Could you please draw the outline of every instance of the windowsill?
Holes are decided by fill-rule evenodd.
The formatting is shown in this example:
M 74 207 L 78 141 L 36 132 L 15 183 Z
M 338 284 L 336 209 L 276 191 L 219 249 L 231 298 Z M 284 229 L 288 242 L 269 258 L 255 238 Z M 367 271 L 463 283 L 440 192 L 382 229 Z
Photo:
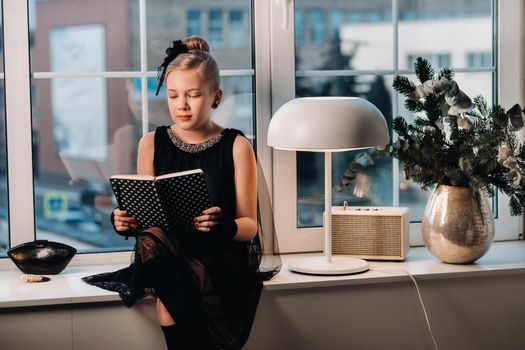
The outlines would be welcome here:
M 438 279 L 476 276 L 505 275 L 525 272 L 525 241 L 495 242 L 486 255 L 474 264 L 464 265 L 453 265 L 442 263 L 435 258 L 423 247 L 412 248 L 404 262 L 370 262 L 370 271 L 361 274 L 341 276 L 315 276 L 298 274 L 288 271 L 288 264 L 294 260 L 310 256 L 315 256 L 321 254 L 294 254 L 282 255 L 282 261 L 283 265 L 280 273 L 271 280 L 264 283 L 266 291 L 347 285 L 385 283 L 403 281 L 407 279 L 405 270 L 418 279 Z M 20 280 L 20 271 L 14 268 L 8 270 L 0 271 L 0 308 L 7 308 L 82 303 L 120 301 L 118 294 L 111 292 L 83 283 L 80 278 L 88 275 L 117 270 L 128 265 L 115 265 L 73 266 L 66 268 L 60 275 L 51 275 L 51 281 L 43 283 L 27 283 Z
M 404 281 L 408 279 L 406 271 L 418 279 L 428 279 L 459 278 L 474 276 L 487 276 L 491 275 L 521 273 L 525 272 L 525 240 L 513 241 L 495 242 L 484 256 L 473 264 L 456 265 L 443 263 L 436 258 L 424 247 L 411 248 L 405 261 L 401 262 L 383 261 L 370 261 L 370 270 L 360 274 L 340 276 L 318 276 L 299 274 L 289 271 L 287 267 L 290 262 L 309 256 L 319 256 L 322 254 L 290 254 L 282 256 L 283 267 L 280 273 L 271 280 L 265 283 L 265 290 L 276 290 L 347 285 L 382 283 Z

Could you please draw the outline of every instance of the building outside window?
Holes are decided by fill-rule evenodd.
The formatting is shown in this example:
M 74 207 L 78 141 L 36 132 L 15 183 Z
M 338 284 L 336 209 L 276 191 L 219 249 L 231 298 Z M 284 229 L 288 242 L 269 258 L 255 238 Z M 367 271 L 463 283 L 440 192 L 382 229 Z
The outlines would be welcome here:
M 202 15 L 201 10 L 194 9 L 190 9 L 187 13 L 187 32 L 188 36 L 192 36 L 193 35 L 197 36 L 201 36 L 201 29 L 202 21 L 201 17 Z
M 310 12 L 310 19 L 309 26 L 310 24 L 311 41 L 312 46 L 321 46 L 325 42 L 326 38 L 325 30 L 326 20 L 325 12 L 321 10 L 315 9 Z
M 337 11 L 339 10 L 335 11 L 331 11 L 330 14 L 329 18 L 330 32 L 330 38 L 334 38 L 339 36 L 339 30 L 341 26 L 342 26 L 344 22 L 345 14 L 343 11 Z
M 467 55 L 467 66 L 473 68 L 481 68 L 490 67 L 492 64 L 492 56 L 491 52 L 468 52 Z
M 425 57 L 429 62 L 432 66 L 436 68 L 451 67 L 451 53 L 429 53 L 421 52 L 419 53 L 415 53 L 407 54 L 406 59 L 406 67 L 412 67 L 417 57 Z
M 230 36 L 229 43 L 230 47 L 235 48 L 242 48 L 245 44 L 245 32 L 244 19 L 244 15 L 242 10 L 233 10 L 229 12 L 229 38 Z
M 305 39 L 306 41 L 305 34 L 306 25 L 305 22 L 306 18 L 305 17 L 305 11 L 300 10 L 296 10 L 295 15 L 295 39 L 297 43 L 297 45 L 301 46 L 305 44 Z
M 223 11 L 220 9 L 213 9 L 208 12 L 208 38 L 209 43 L 215 47 L 223 47 Z

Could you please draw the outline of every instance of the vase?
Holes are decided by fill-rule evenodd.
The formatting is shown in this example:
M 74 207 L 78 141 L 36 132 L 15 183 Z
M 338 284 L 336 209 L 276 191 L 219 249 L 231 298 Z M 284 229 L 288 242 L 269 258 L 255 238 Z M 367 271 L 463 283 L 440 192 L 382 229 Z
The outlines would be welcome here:
M 486 195 L 478 191 L 474 191 L 467 187 L 462 187 L 439 185 L 433 192 L 428 200 L 422 222 L 422 232 L 425 245 L 433 255 L 445 263 L 458 264 L 471 263 L 483 256 L 491 246 L 494 236 L 494 218 Z

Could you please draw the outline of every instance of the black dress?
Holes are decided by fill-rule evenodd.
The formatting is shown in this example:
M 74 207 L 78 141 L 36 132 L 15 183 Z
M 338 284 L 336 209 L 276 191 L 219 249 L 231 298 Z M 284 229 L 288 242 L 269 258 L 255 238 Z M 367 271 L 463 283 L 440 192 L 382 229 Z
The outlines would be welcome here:
M 147 295 L 158 296 L 195 349 L 241 349 L 248 338 L 262 288 L 262 281 L 270 278 L 280 270 L 280 264 L 272 225 L 271 237 L 264 238 L 261 223 L 261 180 L 260 172 L 258 195 L 258 235 L 253 241 L 241 242 L 223 238 L 213 229 L 209 232 L 176 229 L 165 234 L 169 242 L 147 232 L 137 232 L 133 263 L 128 267 L 118 271 L 84 277 L 84 282 L 119 293 L 125 305 L 131 307 L 135 301 Z M 224 129 L 221 134 L 200 144 L 186 144 L 176 137 L 168 126 L 161 126 L 156 129 L 154 140 L 154 172 L 156 176 L 198 168 L 203 169 L 210 194 L 212 206 L 219 206 L 226 217 L 236 218 L 236 199 L 233 156 L 233 144 L 237 136 L 243 137 L 242 132 L 234 129 Z M 265 250 L 270 252 L 265 260 Z

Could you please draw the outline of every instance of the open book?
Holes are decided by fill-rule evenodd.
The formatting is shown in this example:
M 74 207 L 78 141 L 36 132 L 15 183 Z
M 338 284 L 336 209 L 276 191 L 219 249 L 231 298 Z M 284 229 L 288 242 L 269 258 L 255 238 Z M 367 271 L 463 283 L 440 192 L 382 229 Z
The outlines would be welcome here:
M 203 171 L 199 169 L 173 173 L 155 177 L 147 175 L 112 175 L 109 180 L 121 210 L 127 210 L 129 215 L 136 218 L 139 229 L 156 226 L 165 229 L 173 229 L 177 227 L 189 228 L 194 226 L 193 218 L 200 215 L 203 210 L 212 206 Z

